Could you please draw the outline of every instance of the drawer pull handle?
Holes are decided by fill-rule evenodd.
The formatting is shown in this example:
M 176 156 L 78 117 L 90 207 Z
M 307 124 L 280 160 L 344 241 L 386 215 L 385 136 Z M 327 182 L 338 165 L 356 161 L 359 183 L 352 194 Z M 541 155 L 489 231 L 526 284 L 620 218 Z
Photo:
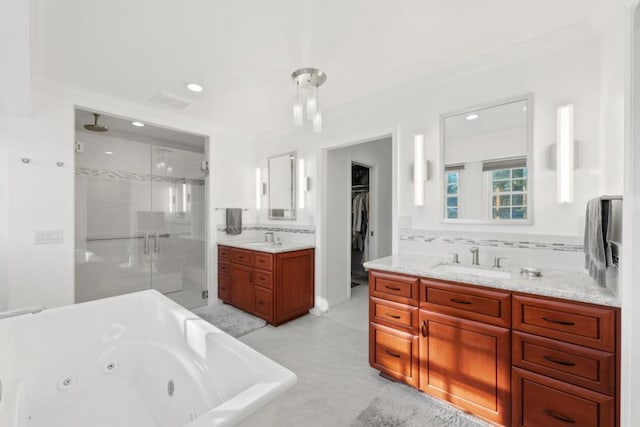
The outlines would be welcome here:
M 428 333 L 427 328 L 427 324 L 425 320 L 423 320 L 421 326 L 421 332 L 423 336 L 423 337 L 427 337 Z
M 259 305 L 264 305 L 266 304 L 262 301 L 259 301 Z
M 389 313 L 385 313 L 386 316 L 396 319 L 400 319 L 401 317 L 402 316 L 394 315 L 393 315 Z
M 543 356 L 544 359 L 553 363 L 554 363 L 565 366 L 575 366 L 575 363 L 573 362 L 561 360 L 555 358 L 550 356 L 544 355 L 546 356 Z
M 571 326 L 575 325 L 575 323 L 570 321 L 563 321 L 550 318 L 545 316 L 546 317 L 542 317 L 542 319 L 550 323 L 553 323 L 562 325 L 567 326 Z
M 468 305 L 473 304 L 469 301 L 467 301 L 454 298 L 450 298 L 450 301 L 459 304 Z
M 575 424 L 575 420 L 573 420 L 573 419 L 557 413 L 548 409 L 543 409 L 543 412 L 547 415 L 553 418 L 569 424 Z
M 401 356 L 402 355 L 398 354 L 392 352 L 388 350 L 385 350 L 386 353 L 391 356 L 396 358 L 400 358 Z
M 401 289 L 396 287 L 392 287 L 387 285 L 385 285 L 385 289 L 386 288 L 390 290 L 396 291 L 400 291 Z

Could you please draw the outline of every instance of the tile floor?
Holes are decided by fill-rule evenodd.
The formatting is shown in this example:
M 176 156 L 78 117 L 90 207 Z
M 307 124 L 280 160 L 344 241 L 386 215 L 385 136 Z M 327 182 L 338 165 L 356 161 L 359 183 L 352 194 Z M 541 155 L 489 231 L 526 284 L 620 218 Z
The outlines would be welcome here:
M 311 427 L 347 427 L 389 381 L 380 378 L 377 371 L 368 366 L 368 286 L 358 286 L 352 289 L 352 300 L 337 306 L 324 316 L 308 315 L 275 328 L 270 325 L 244 336 L 240 340 L 298 374 L 298 384 L 278 398 L 280 405 L 273 425 L 279 427 L 298 426 Z

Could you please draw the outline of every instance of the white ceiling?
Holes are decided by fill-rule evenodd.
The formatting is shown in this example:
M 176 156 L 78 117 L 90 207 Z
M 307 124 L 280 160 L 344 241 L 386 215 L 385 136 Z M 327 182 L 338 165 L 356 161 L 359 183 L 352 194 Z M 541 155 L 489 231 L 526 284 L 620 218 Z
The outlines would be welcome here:
M 320 103 L 326 110 L 431 72 L 488 54 L 586 20 L 594 14 L 595 0 L 270 0 L 192 0 L 187 2 L 150 0 L 35 0 L 34 54 L 33 59 L 35 80 L 51 80 L 139 102 L 148 102 L 160 89 L 193 102 L 183 113 L 212 122 L 223 129 L 254 133 L 288 127 L 291 122 L 291 98 L 295 91 L 289 75 L 296 67 L 311 66 L 322 68 L 329 76 L 320 93 Z M 191 81 L 202 83 L 206 92 L 194 94 L 186 90 L 185 84 Z

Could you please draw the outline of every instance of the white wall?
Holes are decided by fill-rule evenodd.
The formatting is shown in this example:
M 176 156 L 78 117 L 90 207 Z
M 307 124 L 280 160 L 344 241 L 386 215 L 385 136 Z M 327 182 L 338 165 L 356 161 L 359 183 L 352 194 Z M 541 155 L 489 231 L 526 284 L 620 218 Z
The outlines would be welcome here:
M 313 135 L 305 128 L 258 137 L 258 155 L 261 160 L 268 154 L 298 149 L 311 163 L 318 158 L 318 150 L 352 137 L 356 140 L 377 130 L 399 128 L 398 186 L 400 190 L 398 212 L 400 217 L 409 217 L 412 228 L 477 230 L 479 226 L 467 226 L 442 224 L 441 178 L 438 173 L 426 185 L 427 202 L 424 208 L 414 207 L 409 170 L 413 161 L 413 133 L 424 132 L 427 144 L 426 155 L 438 172 L 439 161 L 439 115 L 467 107 L 533 92 L 534 148 L 534 225 L 509 226 L 509 231 L 542 234 L 562 234 L 581 235 L 583 211 L 587 199 L 599 193 L 604 167 L 609 175 L 621 175 L 620 167 L 611 168 L 598 160 L 602 145 L 610 146 L 611 141 L 599 141 L 600 58 L 598 50 L 598 39 L 589 29 L 579 28 L 534 45 L 509 52 L 503 56 L 489 58 L 485 61 L 419 80 L 371 96 L 339 109 L 325 112 L 325 129 L 321 135 Z M 556 173 L 546 165 L 548 147 L 556 140 L 556 107 L 567 102 L 574 103 L 576 111 L 576 137 L 581 143 L 580 168 L 576 170 L 575 204 L 559 206 L 556 202 Z M 311 205 L 300 221 L 307 221 L 319 212 Z M 483 226 L 482 231 L 502 231 L 505 226 Z M 609 188 L 610 192 L 622 192 L 621 186 Z M 318 174 L 312 174 L 313 180 L 318 179 Z
M 622 325 L 621 426 L 626 427 L 635 426 L 640 418 L 640 407 L 637 403 L 640 395 L 640 316 L 637 311 L 640 304 L 640 292 L 637 287 L 640 276 L 640 100 L 640 11 L 637 0 L 618 0 L 606 20 L 607 39 L 604 47 L 609 50 L 610 60 L 606 68 L 607 79 L 616 79 L 607 83 L 613 86 L 603 98 L 603 104 L 618 112 L 618 116 L 610 115 L 606 124 L 606 131 L 611 137 L 624 136 L 625 145 L 624 159 L 625 179 L 623 237 L 623 256 L 621 262 L 621 272 L 622 280 L 620 290 L 622 302 Z
M 392 198 L 392 141 L 390 137 L 381 140 L 364 143 L 333 150 L 327 151 L 327 184 L 326 188 L 327 236 L 327 265 L 331 267 L 325 271 L 327 279 L 327 300 L 330 306 L 340 303 L 350 298 L 351 282 L 350 278 L 351 266 L 351 168 L 352 162 L 374 167 L 370 183 L 371 189 L 370 207 L 372 220 L 369 226 L 369 232 L 373 231 L 374 235 L 369 237 L 370 260 L 392 254 L 392 210 L 389 202 Z
M 0 311 L 6 310 L 9 306 L 8 295 L 8 206 L 9 197 L 8 199 L 8 141 L 0 137 Z M 0 128 L 4 126 L 0 118 Z
M 34 94 L 33 112 L 28 116 L 5 115 L 0 132 L 0 141 L 8 147 L 8 202 L 0 207 L 4 215 L 8 215 L 8 224 L 0 229 L 0 235 L 8 231 L 8 246 L 11 250 L 7 257 L 8 296 L 9 306 L 13 308 L 36 304 L 44 304 L 50 307 L 73 303 L 74 289 L 74 105 L 90 110 L 139 119 L 146 122 L 210 137 L 210 187 L 209 194 L 211 207 L 248 206 L 253 199 L 252 168 L 256 159 L 250 153 L 251 142 L 219 134 L 212 124 L 190 119 L 176 112 L 147 105 L 141 105 L 92 93 L 52 88 L 42 88 Z M 65 241 L 61 244 L 37 245 L 33 243 L 35 229 L 63 229 Z M 216 239 L 216 226 L 224 218 L 215 211 L 210 215 L 209 230 L 212 242 Z M 211 297 L 216 298 L 216 274 L 209 274 L 209 288 Z M 209 272 L 215 272 L 217 267 L 213 250 L 209 253 Z M 19 160 L 23 157 L 31 157 L 32 163 L 24 164 Z M 55 161 L 64 161 L 65 167 L 57 168 Z M 250 212 L 247 219 L 251 221 L 255 214 Z

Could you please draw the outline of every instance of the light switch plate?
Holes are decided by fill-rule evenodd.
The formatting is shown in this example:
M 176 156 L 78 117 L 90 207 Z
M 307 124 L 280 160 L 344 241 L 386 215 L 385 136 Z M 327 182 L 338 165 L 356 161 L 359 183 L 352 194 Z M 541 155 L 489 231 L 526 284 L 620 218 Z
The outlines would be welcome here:
M 63 242 L 63 230 L 35 230 L 35 244 L 57 244 Z

